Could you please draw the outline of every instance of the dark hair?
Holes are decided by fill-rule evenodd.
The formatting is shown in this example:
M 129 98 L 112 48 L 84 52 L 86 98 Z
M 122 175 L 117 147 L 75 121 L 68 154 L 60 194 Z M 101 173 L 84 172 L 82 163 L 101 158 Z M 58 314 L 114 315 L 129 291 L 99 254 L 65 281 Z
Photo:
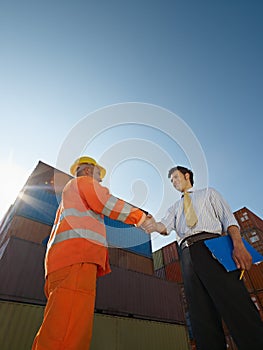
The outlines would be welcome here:
M 190 182 L 193 187 L 194 182 L 193 177 L 193 172 L 189 169 L 181 166 L 177 166 L 172 168 L 171 168 L 168 173 L 168 178 L 170 178 L 173 172 L 177 171 L 176 170 L 180 171 L 184 175 L 188 173 L 190 176 Z

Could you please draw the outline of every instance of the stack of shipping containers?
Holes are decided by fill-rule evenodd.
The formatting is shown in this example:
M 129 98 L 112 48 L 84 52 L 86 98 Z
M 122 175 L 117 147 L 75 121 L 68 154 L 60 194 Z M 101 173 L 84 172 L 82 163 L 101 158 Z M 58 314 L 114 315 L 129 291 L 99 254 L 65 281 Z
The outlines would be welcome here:
M 162 277 L 154 272 L 155 268 L 152 257 L 150 237 L 141 230 L 125 224 L 105 218 L 112 273 L 103 277 L 98 280 L 93 337 L 91 350 L 168 349 L 176 349 L 180 350 L 189 349 L 189 341 L 182 301 L 182 283 L 180 273 L 178 269 L 179 261 L 178 256 L 174 258 L 175 247 L 166 247 L 165 263 L 160 263 L 160 268 L 164 268 Z M 0 338 L 1 350 L 8 350 L 12 349 L 29 350 L 35 334 L 42 320 L 44 307 L 46 300 L 43 292 L 44 280 L 44 271 L 43 264 L 45 252 L 45 244 L 50 233 L 56 210 L 60 201 L 62 189 L 71 177 L 40 161 L 13 205 L 2 220 L 0 228 Z
M 184 311 L 186 323 L 187 328 L 190 342 L 190 348 L 195 350 L 195 341 L 194 341 L 190 322 L 189 315 L 188 305 L 185 296 L 184 288 L 181 269 L 179 251 L 177 242 L 173 242 L 154 252 L 153 251 L 153 256 L 154 274 L 160 278 L 177 284 L 180 289 L 182 307 Z

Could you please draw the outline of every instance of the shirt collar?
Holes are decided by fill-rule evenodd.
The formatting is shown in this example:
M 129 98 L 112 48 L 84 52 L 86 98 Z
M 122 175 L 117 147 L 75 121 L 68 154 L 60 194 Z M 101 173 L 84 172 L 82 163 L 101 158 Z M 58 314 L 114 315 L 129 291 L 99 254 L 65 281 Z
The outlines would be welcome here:
M 192 187 L 188 189 L 187 192 L 191 193 L 196 191 L 196 188 L 194 187 Z
M 196 191 L 196 188 L 194 187 L 192 187 L 187 190 L 188 193 L 192 193 Z M 181 198 L 183 198 L 184 197 L 184 193 L 182 192 Z

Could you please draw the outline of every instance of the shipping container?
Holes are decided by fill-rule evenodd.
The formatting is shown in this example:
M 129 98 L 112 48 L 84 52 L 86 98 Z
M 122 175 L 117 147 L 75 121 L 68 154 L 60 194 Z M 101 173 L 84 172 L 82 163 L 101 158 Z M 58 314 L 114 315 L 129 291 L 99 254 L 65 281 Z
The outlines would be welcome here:
M 125 250 L 126 249 L 112 248 L 110 246 L 109 251 L 110 265 L 115 266 L 130 270 L 136 271 L 142 273 L 148 274 L 149 275 L 153 275 L 153 263 L 152 259 L 132 252 Z
M 95 314 L 92 339 L 91 350 L 132 350 L 136 349 L 151 350 L 158 350 L 162 349 L 169 350 L 189 350 L 189 341 L 185 325 L 172 324 L 156 322 L 99 314 Z M 6 302 L 0 301 L 0 338 L 1 350 L 27 350 L 31 349 L 32 344 L 43 318 L 43 306 L 32 305 L 12 302 Z
M 106 227 L 107 239 L 109 246 L 128 250 L 147 257 L 152 257 L 151 244 L 151 240 L 150 235 L 146 234 L 142 229 L 137 228 L 132 225 L 128 225 L 116 220 L 113 220 L 105 216 L 104 221 Z
M 165 267 L 164 266 L 159 269 L 155 270 L 154 271 L 155 276 L 162 279 L 166 279 Z
M 22 216 L 26 218 L 31 219 L 38 222 L 49 225 L 53 225 L 54 220 L 57 208 L 61 199 L 61 195 L 54 193 L 56 192 L 46 190 L 39 187 L 27 187 L 23 193 L 19 201 L 17 201 L 15 211 L 16 209 L 16 215 Z
M 73 178 L 72 176 L 53 167 L 41 161 L 39 161 L 37 165 L 29 177 L 25 185 L 26 186 L 41 186 L 45 188 L 46 189 L 50 189 L 54 190 L 58 193 L 61 193 L 64 187 L 69 180 Z
M 41 245 L 15 237 L 10 237 L 2 247 L 0 253 L 0 299 L 38 304 L 42 305 L 45 304 L 46 300 L 43 290 L 44 286 L 44 263 L 45 248 Z
M 43 239 L 45 239 L 50 233 L 52 226 L 41 223 L 21 216 L 15 215 L 8 226 L 5 231 L 1 233 L 0 238 L 0 247 L 5 241 L 5 240 L 12 236 L 18 237 L 22 239 L 31 241 L 37 243 L 42 243 Z
M 157 270 L 163 267 L 164 266 L 163 255 L 162 249 L 160 249 L 152 253 L 154 268 L 154 270 Z
M 31 349 L 34 338 L 43 319 L 43 306 L 32 305 L 13 302 L 0 301 L 0 338 L 1 350 L 27 350 Z
M 164 265 L 167 265 L 175 261 L 177 261 L 179 260 L 178 251 L 178 244 L 175 242 L 172 243 L 162 248 L 163 255 L 163 259 Z
M 40 161 L 29 177 L 11 209 L 9 213 L 5 217 L 5 221 L 10 221 L 14 215 L 17 215 L 43 223 L 43 224 L 52 225 L 58 205 L 61 199 L 61 193 L 66 183 L 73 177 L 52 167 Z M 6 226 L 3 222 L 0 230 L 4 229 L 3 224 Z
M 153 276 L 119 268 L 112 265 L 112 273 L 98 279 L 97 288 L 97 292 L 96 309 L 109 313 L 120 315 L 132 315 L 147 319 L 180 323 L 184 323 L 184 314 L 181 303 L 180 288 L 174 283 L 159 279 Z M 43 291 L 44 285 L 44 261 L 45 249 L 42 245 L 20 239 L 15 237 L 11 237 L 2 255 L 0 262 L 0 298 L 6 300 L 32 303 L 40 305 L 45 305 L 46 299 Z
M 131 315 L 136 318 L 141 318 L 166 322 L 185 323 L 185 319 L 180 290 L 180 286 L 176 283 L 160 279 L 154 276 L 147 275 L 132 271 L 127 270 L 112 266 L 112 273 L 98 279 L 97 287 L 96 310 L 101 312 L 124 316 Z
M 186 326 L 155 322 L 129 318 L 108 316 L 104 315 L 95 315 L 92 344 L 91 350 L 159 350 L 163 349 L 168 350 L 189 350 L 190 344 L 187 333 Z
M 172 281 L 179 283 L 181 283 L 183 282 L 182 277 L 181 266 L 179 261 L 177 261 L 170 263 L 171 264 L 165 266 L 166 278 L 167 280 Z

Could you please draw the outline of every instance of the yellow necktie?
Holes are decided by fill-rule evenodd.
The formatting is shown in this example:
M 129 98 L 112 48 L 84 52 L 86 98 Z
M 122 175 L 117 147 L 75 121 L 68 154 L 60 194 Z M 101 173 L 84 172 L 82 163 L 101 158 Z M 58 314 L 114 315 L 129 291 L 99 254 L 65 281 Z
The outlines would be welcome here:
M 189 227 L 193 227 L 197 223 L 198 219 L 194 209 L 193 206 L 191 198 L 188 192 L 185 192 L 184 195 L 184 212 L 187 226 Z

